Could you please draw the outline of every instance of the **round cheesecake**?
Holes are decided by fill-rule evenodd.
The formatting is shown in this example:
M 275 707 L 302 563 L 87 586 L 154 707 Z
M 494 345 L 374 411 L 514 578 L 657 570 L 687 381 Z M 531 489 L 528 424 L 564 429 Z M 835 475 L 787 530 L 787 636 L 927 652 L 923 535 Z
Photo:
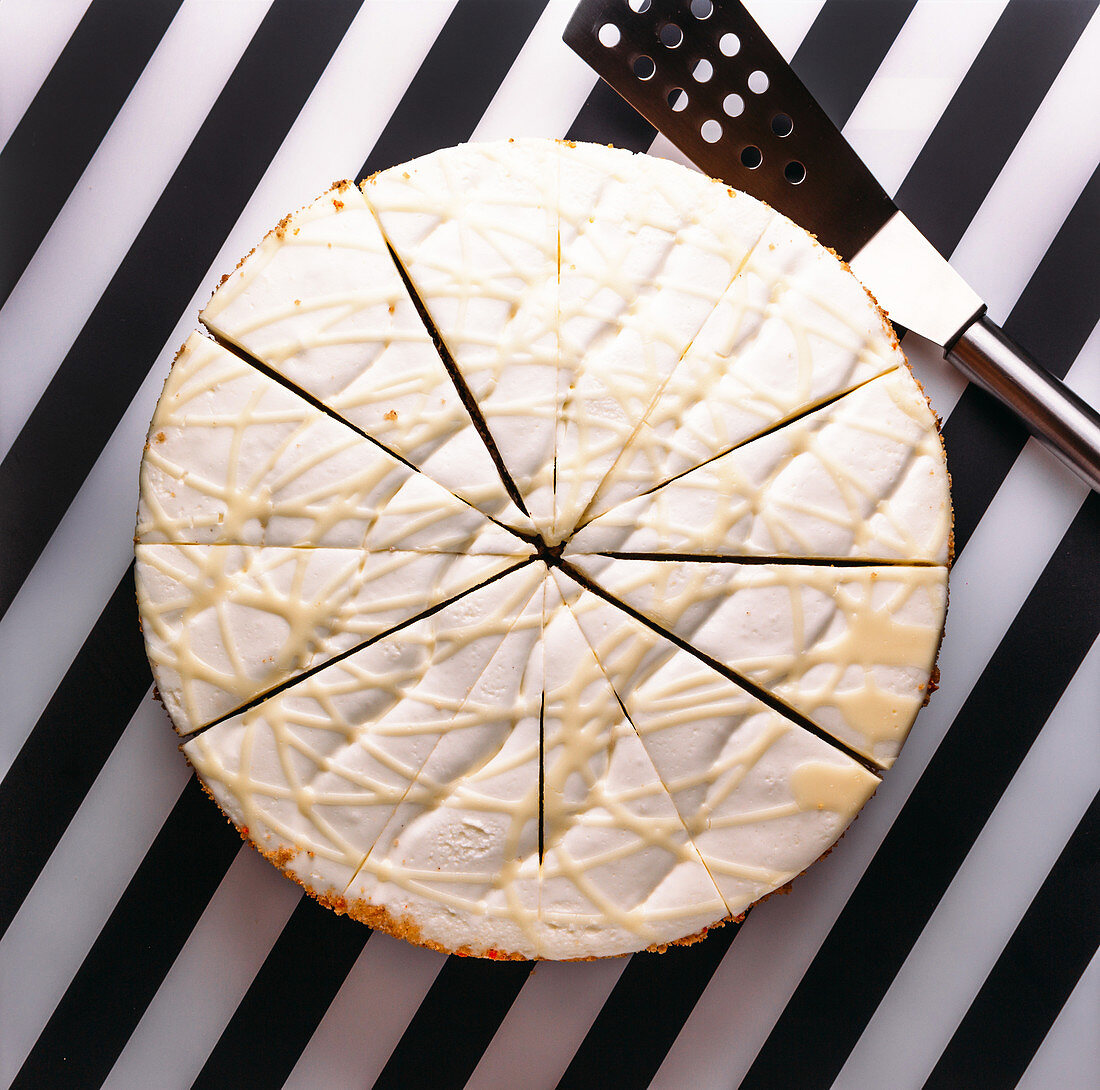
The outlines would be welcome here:
M 694 940 L 787 883 L 832 847 L 891 766 L 933 685 L 952 553 L 949 484 L 937 422 L 879 307 L 834 254 L 765 204 L 671 162 L 604 147 L 535 140 L 453 147 L 332 190 L 282 221 L 220 284 L 173 366 L 150 428 L 141 473 L 135 569 L 143 630 L 159 693 L 202 784 L 247 840 L 318 900 L 371 926 L 439 950 L 495 958 L 594 958 Z

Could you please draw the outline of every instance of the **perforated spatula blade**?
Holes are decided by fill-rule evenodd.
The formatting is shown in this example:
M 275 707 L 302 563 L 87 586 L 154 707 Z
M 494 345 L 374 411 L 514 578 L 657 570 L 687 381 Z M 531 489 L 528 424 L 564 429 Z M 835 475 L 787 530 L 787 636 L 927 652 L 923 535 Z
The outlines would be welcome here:
M 944 347 L 946 357 L 970 378 L 1014 410 L 1043 443 L 1093 488 L 1100 491 L 1100 415 L 1011 342 L 987 317 L 981 300 L 895 205 L 743 6 L 735 0 L 581 0 L 563 38 L 606 81 L 702 170 L 771 204 L 846 258 L 896 323 Z

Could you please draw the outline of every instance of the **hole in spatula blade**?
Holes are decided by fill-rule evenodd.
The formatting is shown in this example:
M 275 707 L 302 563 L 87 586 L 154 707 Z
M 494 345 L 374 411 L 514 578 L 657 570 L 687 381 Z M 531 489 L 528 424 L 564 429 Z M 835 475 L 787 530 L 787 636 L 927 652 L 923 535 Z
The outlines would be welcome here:
M 763 157 L 760 149 L 754 145 L 748 145 L 741 151 L 740 158 L 742 165 L 749 169 L 757 169 L 763 163 Z
M 792 161 L 787 163 L 784 169 L 784 176 L 788 182 L 794 185 L 800 184 L 806 178 L 806 169 L 802 163 L 798 161 Z
M 674 88 L 669 91 L 667 98 L 669 107 L 675 112 L 682 112 L 687 106 L 689 102 L 689 97 L 683 89 L 679 88 Z
M 774 116 L 771 123 L 772 130 L 775 135 L 782 138 L 790 135 L 794 128 L 793 121 L 788 115 L 781 113 Z
M 736 93 L 732 93 L 724 97 L 723 104 L 723 109 L 726 114 L 731 117 L 738 117 L 744 112 L 745 106 L 744 98 Z
M 660 28 L 659 37 L 663 45 L 671 49 L 678 47 L 682 43 L 684 36 L 683 32 L 677 24 L 667 23 Z
M 763 94 L 769 87 L 769 78 L 762 70 L 756 70 L 749 74 L 747 82 L 749 90 L 756 94 Z
M 598 39 L 601 45 L 608 48 L 613 48 L 618 45 L 621 39 L 621 34 L 619 28 L 611 23 L 606 23 L 599 28 L 598 35 Z
M 652 58 L 646 55 L 641 55 L 636 58 L 633 63 L 633 71 L 636 77 L 642 81 L 646 81 L 652 78 L 656 70 L 656 65 Z

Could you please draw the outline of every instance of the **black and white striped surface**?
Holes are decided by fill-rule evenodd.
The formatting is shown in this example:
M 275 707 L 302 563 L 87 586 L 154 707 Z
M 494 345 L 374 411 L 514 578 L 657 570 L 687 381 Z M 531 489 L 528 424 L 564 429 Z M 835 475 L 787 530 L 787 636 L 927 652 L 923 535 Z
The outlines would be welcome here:
M 940 690 L 920 717 L 901 760 L 836 851 L 781 896 L 692 948 L 588 964 L 487 964 L 418 950 L 318 908 L 250 851 L 191 782 L 164 713 L 153 701 L 132 599 L 131 540 L 143 436 L 170 361 L 216 282 L 279 217 L 328 185 L 470 137 L 565 136 L 671 151 L 559 41 L 574 0 L 0 0 L 0 1087 L 601 1087 L 722 1088 L 1095 1087 L 1100 1084 L 1100 644 L 1100 502 L 914 337 L 904 344 L 944 423 L 955 492 L 957 549 Z M 1100 403 L 1100 14 L 1093 0 L 755 0 L 754 14 L 904 210 L 953 261 L 1011 335 L 1094 404 Z

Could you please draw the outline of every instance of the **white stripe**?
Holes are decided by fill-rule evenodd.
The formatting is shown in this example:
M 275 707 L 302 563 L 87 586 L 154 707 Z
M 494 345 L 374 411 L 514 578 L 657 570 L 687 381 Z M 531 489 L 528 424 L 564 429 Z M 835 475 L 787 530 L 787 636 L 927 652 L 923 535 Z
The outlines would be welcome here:
M 11 295 L 0 310 L 0 372 L 5 389 L 0 420 L 0 457 L 6 454 L 103 293 L 223 87 L 270 4 L 270 0 L 253 0 L 231 5 L 214 5 L 201 0 L 185 0 L 136 84 Z
M 373 934 L 366 945 L 284 1085 L 284 1090 L 311 1090 L 318 1087 L 369 1087 L 374 1083 L 427 994 L 446 959 L 444 955 L 410 945 L 380 933 Z
M 562 33 L 576 5 L 576 0 L 550 0 L 473 133 L 472 140 L 491 140 L 519 136 L 544 137 L 563 137 L 597 81 L 590 67 L 562 41 Z
M 834 1083 L 835 1090 L 853 1090 L 875 1084 L 877 1074 L 888 1069 L 896 1086 L 922 1086 L 1095 795 L 1100 756 L 1100 737 L 1094 724 L 1100 696 L 1100 645 L 1098 641 L 1078 670 L 899 971 Z M 1004 729 L 1013 730 L 1011 713 L 1006 711 Z M 908 1031 L 919 1024 L 920 1034 Z
M 4 146 L 52 69 L 89 5 L 91 0 L 5 0 L 0 5 L 0 149 Z
M 1030 255 L 1045 251 L 1100 161 L 1100 95 L 1097 91 L 1097 59 L 1100 55 L 1100 11 L 1096 12 L 1085 29 L 951 257 L 951 263 L 988 304 L 991 317 L 1000 323 L 1030 278 Z
M 136 512 L 138 468 L 148 424 L 175 351 L 195 326 L 198 312 L 221 275 L 290 209 L 302 205 L 335 178 L 357 171 L 453 6 L 452 2 L 428 6 L 364 5 L 253 196 L 154 362 L 149 374 L 0 625 L 0 704 L 6 711 L 0 722 L 0 776 L 7 770 L 132 557 L 132 529 Z
M 794 56 L 813 23 L 824 6 L 824 0 L 746 0 L 745 7 L 783 57 L 789 62 Z
M 464 1090 L 489 1090 L 516 1085 L 517 1072 L 527 1072 L 528 1085 L 555 1086 L 565 1072 L 629 961 L 623 957 L 603 961 L 572 963 L 547 962 L 537 965 L 523 987 L 467 1084 Z M 609 1071 L 607 1082 L 611 1086 L 617 1081 Z
M 242 846 L 103 1085 L 120 1090 L 144 1087 L 190 1088 L 301 898 L 301 889 L 280 875 L 252 849 Z
M 163 712 L 149 694 L 139 707 L 0 943 L 0 1083 L 6 1087 L 23 1063 L 173 807 L 187 779 L 188 771 L 164 722 Z
M 1007 0 L 972 0 L 965 4 L 945 4 L 936 0 L 922 0 L 914 8 L 844 127 L 844 136 L 888 193 L 896 193 L 1007 4 Z
M 1094 1090 L 1100 1083 L 1100 1034 L 1096 1033 L 1097 1015 L 1100 1010 L 1100 953 L 1094 956 L 1032 1060 L 1018 1085 L 1016 1090 L 1051 1090 L 1052 1086 L 1064 1090 Z
M 941 653 L 942 685 L 919 718 L 901 758 L 836 850 L 797 881 L 790 896 L 770 899 L 751 913 L 663 1064 L 652 1087 L 673 1088 L 691 1083 L 699 1088 L 736 1085 L 748 1069 L 889 830 L 916 783 L 1087 495 L 1085 486 L 1072 479 L 1031 440 L 999 490 L 952 573 L 947 631 Z M 701 1083 L 692 1073 L 703 1070 L 716 1072 L 713 1084 Z

